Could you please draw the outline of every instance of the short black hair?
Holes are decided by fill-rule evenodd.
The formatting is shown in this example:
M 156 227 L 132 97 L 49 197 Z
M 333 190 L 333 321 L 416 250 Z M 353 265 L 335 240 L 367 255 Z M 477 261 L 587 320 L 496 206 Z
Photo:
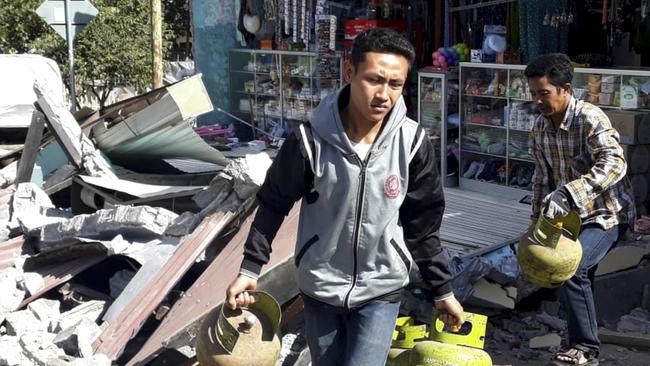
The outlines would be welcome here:
M 358 35 L 355 39 L 350 54 L 350 61 L 356 69 L 360 63 L 364 61 L 365 53 L 370 52 L 395 54 L 400 55 L 406 58 L 410 66 L 415 61 L 415 50 L 412 44 L 401 34 L 393 30 L 385 28 L 378 27 L 366 30 Z
M 557 87 L 561 87 L 568 83 L 571 83 L 573 76 L 573 68 L 571 61 L 567 55 L 560 53 L 550 53 L 538 57 L 529 63 L 525 69 L 524 73 L 527 78 L 538 77 L 547 77 L 551 84 Z

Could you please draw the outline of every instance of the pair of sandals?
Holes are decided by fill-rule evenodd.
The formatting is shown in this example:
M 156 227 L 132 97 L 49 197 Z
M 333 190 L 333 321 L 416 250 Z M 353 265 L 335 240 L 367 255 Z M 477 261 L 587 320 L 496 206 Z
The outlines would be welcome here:
M 570 348 L 570 349 L 562 351 L 556 354 L 551 362 L 546 366 L 568 366 L 572 365 L 577 366 L 599 366 L 599 360 L 597 356 L 587 351 L 581 349 L 575 348 Z

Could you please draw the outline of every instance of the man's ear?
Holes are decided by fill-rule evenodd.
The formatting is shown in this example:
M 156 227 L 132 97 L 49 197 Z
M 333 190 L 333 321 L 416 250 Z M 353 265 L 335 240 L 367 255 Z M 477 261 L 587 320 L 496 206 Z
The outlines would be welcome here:
M 353 77 L 355 72 L 355 70 L 354 66 L 351 61 L 348 58 L 344 63 L 343 68 L 344 66 L 344 75 L 345 81 L 349 83 Z
M 562 88 L 566 94 L 570 96 L 572 93 L 572 85 L 569 83 L 565 83 L 562 87 Z

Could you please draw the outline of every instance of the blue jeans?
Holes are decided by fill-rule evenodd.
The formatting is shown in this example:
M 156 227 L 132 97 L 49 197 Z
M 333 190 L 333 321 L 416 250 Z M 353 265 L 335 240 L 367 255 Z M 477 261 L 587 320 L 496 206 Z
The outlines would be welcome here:
M 340 308 L 318 303 L 306 298 L 304 309 L 306 339 L 309 347 L 313 366 L 359 366 L 384 365 L 390 348 L 392 334 L 395 326 L 400 304 L 378 300 L 372 301 L 362 307 L 353 309 Z
M 583 255 L 576 274 L 561 287 L 559 297 L 567 313 L 569 345 L 598 355 L 600 344 L 598 336 L 598 327 L 593 292 L 594 276 L 598 264 L 614 246 L 628 228 L 628 224 L 622 224 L 607 230 L 598 225 L 589 224 L 582 227 L 579 238 L 583 251 Z

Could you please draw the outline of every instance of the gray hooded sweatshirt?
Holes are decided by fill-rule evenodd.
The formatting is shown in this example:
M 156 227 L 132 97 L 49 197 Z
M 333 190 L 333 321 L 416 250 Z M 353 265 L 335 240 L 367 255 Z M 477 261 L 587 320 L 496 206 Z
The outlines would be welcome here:
M 260 205 L 247 241 L 241 273 L 257 277 L 262 265 L 268 262 L 270 245 L 282 221 L 295 201 L 303 197 L 295 256 L 298 286 L 304 295 L 333 306 L 352 308 L 399 290 L 408 284 L 410 272 L 415 261 L 423 277 L 436 296 L 443 296 L 451 291 L 450 276 L 437 234 L 444 209 L 444 202 L 433 147 L 418 124 L 406 117 L 406 108 L 402 97 L 396 102 L 365 159 L 361 160 L 354 150 L 341 122 L 339 111 L 349 100 L 348 86 L 324 99 L 314 111 L 308 127 L 300 126 L 298 136 L 287 139 L 269 171 L 265 181 L 257 195 Z

